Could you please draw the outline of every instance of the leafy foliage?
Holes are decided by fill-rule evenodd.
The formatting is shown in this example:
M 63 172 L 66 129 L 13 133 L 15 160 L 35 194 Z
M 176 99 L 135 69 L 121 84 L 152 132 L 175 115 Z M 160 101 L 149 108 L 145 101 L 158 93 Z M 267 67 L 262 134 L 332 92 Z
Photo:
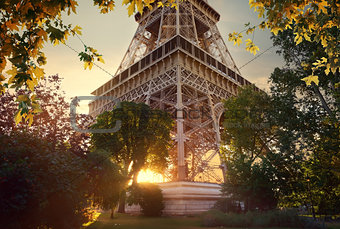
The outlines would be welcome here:
M 247 198 L 258 200 L 254 195 L 259 195 L 263 192 L 267 198 L 259 203 L 254 202 L 257 208 L 264 209 L 260 205 L 269 200 L 277 200 L 279 206 L 288 207 L 304 206 L 309 210 L 321 214 L 336 214 L 340 211 L 339 198 L 339 127 L 338 123 L 339 107 L 339 90 L 334 87 L 334 83 L 339 81 L 339 75 L 330 73 L 330 77 L 320 77 L 319 86 L 307 87 L 301 79 L 309 75 L 311 70 L 300 63 L 311 63 L 324 57 L 325 53 L 321 45 L 314 42 L 302 42 L 297 46 L 293 43 L 294 35 L 292 31 L 287 30 L 273 37 L 274 45 L 279 46 L 287 65 L 283 68 L 277 68 L 270 77 L 271 87 L 271 94 L 267 96 L 249 89 L 243 89 L 236 98 L 226 100 L 225 127 L 224 141 L 228 146 L 223 149 L 228 168 L 224 190 L 228 194 L 232 194 L 233 199 L 244 201 L 247 209 Z M 255 128 L 259 122 L 270 124 L 265 128 L 260 130 Z M 326 75 L 321 70 L 320 76 Z
M 249 0 L 249 4 L 258 14 L 259 18 L 263 17 L 265 20 L 256 26 L 250 26 L 250 23 L 246 24 L 246 34 L 254 33 L 256 28 L 263 29 L 269 29 L 274 35 L 278 35 L 278 33 L 286 30 L 293 29 L 294 37 L 293 43 L 298 46 L 302 41 L 319 43 L 322 47 L 325 53 L 325 58 L 316 60 L 307 67 L 312 70 L 312 74 L 303 79 L 309 86 L 313 82 L 318 86 L 319 78 L 317 72 L 322 71 L 328 76 L 331 71 L 334 75 L 339 69 L 339 57 L 340 51 L 338 42 L 340 38 L 338 33 L 340 22 L 339 12 L 340 4 L 338 1 L 328 0 L 324 0 L 312 1 L 314 0 L 300 1 L 296 0 L 292 1 L 258 0 Z M 239 45 L 242 41 L 243 33 L 234 32 L 229 34 L 229 40 Z M 248 39 L 246 49 L 255 55 L 258 48 Z
M 41 99 L 41 105 L 44 111 L 38 114 L 30 127 L 25 123 L 15 124 L 13 117 L 18 102 L 14 99 L 21 96 L 25 92 L 19 91 L 14 94 L 7 92 L 0 97 L 0 142 L 0 166 L 1 206 L 3 210 L 0 215 L 2 221 L 10 225 L 14 223 L 13 228 L 35 228 L 45 226 L 52 228 L 79 228 L 82 224 L 91 220 L 93 213 L 93 206 L 105 209 L 111 209 L 116 205 L 120 195 L 120 191 L 125 183 L 117 166 L 105 152 L 97 151 L 89 152 L 89 135 L 78 133 L 71 128 L 68 112 L 70 108 L 63 94 L 60 90 L 61 79 L 56 75 L 45 78 L 36 88 L 35 92 Z M 91 118 L 85 115 L 78 115 L 77 120 L 80 128 L 86 128 L 87 123 L 91 122 Z
M 83 159 L 67 151 L 58 149 L 48 142 L 29 135 L 13 132 L 10 136 L 4 135 L 0 135 L 0 149 L 1 153 L 0 158 L 0 206 L 1 204 L 0 217 L 2 224 L 9 228 L 36 228 L 45 226 L 51 228 L 78 228 L 84 223 L 89 221 L 92 217 L 92 213 L 89 200 L 87 196 L 87 185 L 86 176 L 81 176 L 86 167 Z
M 5 0 L 0 3 L 0 74 L 0 94 L 2 94 L 9 88 L 24 89 L 25 94 L 34 91 L 39 82 L 44 76 L 44 69 L 41 67 L 46 64 L 46 58 L 42 49 L 47 41 L 55 45 L 65 42 L 70 35 L 75 36 L 81 35 L 81 27 L 63 23 L 65 15 L 75 14 L 78 4 L 77 0 L 40 1 L 30 0 L 26 1 L 12 0 Z M 18 123 L 24 120 L 32 122 L 34 116 L 41 111 L 36 96 L 26 96 L 20 99 L 20 105 L 16 115 L 16 122 Z M 85 46 L 85 51 L 79 54 L 80 60 L 84 62 L 84 67 L 91 69 L 95 60 L 104 63 L 102 56 L 93 48 Z M 137 10 L 142 14 L 144 7 L 154 7 L 156 0 L 123 0 L 123 4 L 128 5 L 128 14 L 131 15 Z M 94 5 L 98 7 L 100 12 L 104 14 L 114 10 L 115 4 L 115 0 L 93 0 Z M 169 0 L 165 2 L 165 6 L 177 7 L 175 0 Z M 10 64 L 10 69 L 4 74 L 7 62 Z
M 92 134 L 91 139 L 93 150 L 100 150 L 105 152 L 109 155 L 109 159 L 113 161 L 119 168 L 120 173 L 124 180 L 121 195 L 119 212 L 124 212 L 125 200 L 125 190 L 129 182 L 132 178 L 133 184 L 137 184 L 137 178 L 140 171 L 144 168 L 148 168 L 157 172 L 161 172 L 167 167 L 168 161 L 168 149 L 170 146 L 170 132 L 173 127 L 173 121 L 168 113 L 160 110 L 153 110 L 145 104 L 141 103 L 137 104 L 133 102 L 123 102 L 117 107 L 111 111 L 104 112 L 97 117 L 97 122 L 90 127 L 96 129 L 110 129 L 115 128 L 117 121 L 121 121 L 121 127 L 117 132 L 111 133 L 100 133 Z
M 140 103 L 138 104 L 131 102 L 122 102 L 120 107 L 108 112 L 104 112 L 97 117 L 97 122 L 91 126 L 95 129 L 109 129 L 114 128 L 119 119 L 122 123 L 121 127 L 117 132 L 109 133 L 92 134 L 91 138 L 91 142 L 94 149 L 104 150 L 111 153 L 113 159 L 121 168 L 125 177 L 133 179 L 136 184 L 138 174 L 141 169 L 147 167 L 156 171 L 161 172 L 167 165 L 168 150 L 170 142 L 170 130 L 172 130 L 173 122 L 169 114 L 163 111 L 157 110 L 153 110 L 145 104 Z
M 278 140 L 277 132 L 277 128 L 272 122 L 270 113 L 274 112 L 270 97 L 263 92 L 257 92 L 251 87 L 240 89 L 238 96 L 225 101 L 225 106 L 224 125 L 225 129 L 222 136 L 224 141 L 225 146 L 221 148 L 221 153 L 224 157 L 225 163 L 227 167 L 225 183 L 223 187 L 223 191 L 227 196 L 230 195 L 233 200 L 245 202 L 245 211 L 257 209 L 266 210 L 275 208 L 278 200 L 290 184 L 292 174 L 296 173 L 298 167 L 292 162 L 291 158 L 298 159 L 298 155 L 287 154 L 276 151 L 273 147 Z
M 214 209 L 220 211 L 224 213 L 229 213 L 231 212 L 236 213 L 240 213 L 242 212 L 242 208 L 240 202 L 237 203 L 233 198 L 229 197 L 230 198 L 227 197 L 220 199 L 213 205 L 215 206 L 211 209 Z
M 114 209 L 117 205 L 120 197 L 121 192 L 126 182 L 123 177 L 121 172 L 119 166 L 112 161 L 109 153 L 102 151 L 95 151 L 89 153 L 87 157 L 87 161 L 90 162 L 91 167 L 87 170 L 90 178 L 89 187 L 92 198 L 93 204 L 105 210 L 110 210 Z
M 163 197 L 162 192 L 158 185 L 157 184 L 149 183 L 138 183 L 140 184 L 135 184 L 130 187 L 129 190 L 130 190 L 128 199 L 128 203 L 131 204 L 139 204 L 142 210 L 142 213 L 146 216 L 152 217 L 159 216 L 162 214 L 162 210 L 164 209 Z
M 35 120 L 31 119 L 16 125 L 14 118 L 18 106 L 21 102 L 15 99 L 17 98 L 26 97 L 25 91 L 20 90 L 12 93 L 7 92 L 0 97 L 0 133 L 8 135 L 14 131 L 25 131 L 49 142 L 55 146 L 57 146 L 62 149 L 70 149 L 73 153 L 83 157 L 88 150 L 90 137 L 83 133 L 78 133 L 71 127 L 69 114 L 70 106 L 65 97 L 64 92 L 61 91 L 61 79 L 58 75 L 54 75 L 45 78 L 40 82 L 36 88 L 34 93 L 28 95 L 39 97 L 41 107 L 43 111 L 36 115 Z M 80 128 L 86 128 L 85 126 L 93 120 L 89 115 L 77 115 L 76 120 Z
M 270 79 L 272 83 L 271 92 L 272 92 L 273 104 L 277 109 L 273 116 L 277 125 L 282 127 L 279 132 L 280 136 L 280 151 L 290 151 L 294 154 L 298 152 L 304 152 L 305 156 L 304 160 L 301 164 L 301 175 L 295 178 L 300 181 L 293 195 L 288 195 L 282 200 L 282 204 L 286 206 L 301 205 L 308 203 L 317 207 L 319 214 L 335 214 L 340 211 L 339 202 L 339 176 L 338 165 L 340 156 L 339 153 L 339 127 L 338 122 L 339 108 L 339 90 L 334 87 L 334 84 L 340 80 L 339 75 L 330 73 L 328 78 L 323 71 L 319 71 L 320 81 L 318 87 L 306 87 L 299 79 L 309 75 L 311 70 L 302 63 L 310 64 L 320 59 L 322 60 L 326 54 L 321 45 L 314 42 L 303 42 L 297 46 L 288 43 L 293 39 L 294 35 L 291 31 L 286 31 L 277 36 L 273 37 L 275 45 L 280 46 L 280 52 L 286 60 L 287 66 L 282 69 L 275 69 Z

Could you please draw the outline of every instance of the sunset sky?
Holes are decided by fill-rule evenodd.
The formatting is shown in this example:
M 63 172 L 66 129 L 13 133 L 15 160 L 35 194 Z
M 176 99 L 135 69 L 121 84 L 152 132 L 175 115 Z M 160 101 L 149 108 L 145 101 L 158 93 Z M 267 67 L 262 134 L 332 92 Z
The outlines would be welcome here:
M 93 6 L 93 0 L 81 0 L 77 9 L 77 15 L 65 17 L 65 22 L 81 26 L 83 35 L 80 37 L 87 45 L 96 49 L 102 54 L 106 64 L 97 63 L 104 69 L 114 75 L 124 55 L 137 28 L 137 24 L 132 17 L 128 17 L 126 7 L 121 5 L 121 0 L 116 0 L 116 7 L 114 11 L 108 14 L 100 14 L 97 8 Z M 62 88 L 66 93 L 67 97 L 80 96 L 88 95 L 98 87 L 109 80 L 111 76 L 95 66 L 90 70 L 84 70 L 83 63 L 79 61 L 77 54 L 62 44 L 57 46 L 47 45 L 45 49 L 47 60 L 45 71 L 46 75 L 58 74 L 64 79 Z M 256 25 L 261 21 L 253 11 L 249 9 L 248 0 L 209 0 L 209 4 L 221 14 L 221 19 L 218 25 L 219 30 L 225 41 L 228 48 L 238 67 L 240 67 L 255 57 L 246 51 L 243 44 L 239 47 L 235 46 L 227 40 L 229 32 L 238 31 L 243 31 L 245 23 L 251 22 L 251 24 Z M 268 78 L 273 71 L 275 67 L 281 67 L 283 64 L 282 58 L 275 53 L 275 49 L 273 48 L 257 59 L 240 70 L 242 75 L 262 89 L 268 88 Z M 270 33 L 257 30 L 255 33 L 254 42 L 261 48 L 260 53 L 273 45 L 270 39 Z M 75 37 L 69 37 L 67 44 L 79 52 L 85 50 L 80 40 Z

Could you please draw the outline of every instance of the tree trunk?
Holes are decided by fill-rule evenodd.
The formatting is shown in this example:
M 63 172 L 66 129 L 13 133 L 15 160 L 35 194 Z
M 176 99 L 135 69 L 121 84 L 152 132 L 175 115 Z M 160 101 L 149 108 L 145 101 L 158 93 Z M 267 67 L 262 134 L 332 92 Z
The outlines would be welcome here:
M 116 208 L 112 207 L 111 210 L 111 214 L 110 218 L 113 219 L 114 217 L 114 209 Z
M 335 121 L 337 122 L 338 121 L 335 114 L 332 112 L 327 103 L 324 97 L 321 93 L 317 85 L 316 86 L 314 82 L 313 84 L 313 87 L 314 91 L 320 99 L 321 103 L 323 107 L 331 118 Z
M 125 213 L 125 209 L 126 197 L 126 191 L 124 191 L 126 190 L 122 191 L 121 196 L 119 202 L 118 213 Z

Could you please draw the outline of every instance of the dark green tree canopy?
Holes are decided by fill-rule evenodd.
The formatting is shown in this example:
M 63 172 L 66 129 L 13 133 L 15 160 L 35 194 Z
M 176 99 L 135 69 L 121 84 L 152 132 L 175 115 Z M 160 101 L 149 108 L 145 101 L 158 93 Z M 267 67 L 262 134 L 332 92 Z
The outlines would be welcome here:
M 161 172 L 167 165 L 168 149 L 170 145 L 170 132 L 173 127 L 173 122 L 169 114 L 163 111 L 157 110 L 153 110 L 147 105 L 142 103 L 126 102 L 122 102 L 120 106 L 108 112 L 105 112 L 97 117 L 97 122 L 91 127 L 95 129 L 107 129 L 114 128 L 118 120 L 122 121 L 121 127 L 116 133 L 92 134 L 91 139 L 93 149 L 100 149 L 111 153 L 113 160 L 121 166 L 125 176 L 136 181 L 138 173 L 141 169 L 147 167 L 156 171 Z
M 334 87 L 335 83 L 339 81 L 339 74 L 336 72 L 320 78 L 319 85 L 306 86 L 301 79 L 311 74 L 310 69 L 301 63 L 311 64 L 325 56 L 323 48 L 315 42 L 302 42 L 298 45 L 294 45 L 294 33 L 288 30 L 273 36 L 274 45 L 278 46 L 286 61 L 286 66 L 282 68 L 276 68 L 270 78 L 271 87 L 269 95 L 256 92 L 249 88 L 242 89 L 237 97 L 228 99 L 225 103 L 226 109 L 224 125 L 225 129 L 224 140 L 227 146 L 222 149 L 224 153 L 227 167 L 226 182 L 223 190 L 238 200 L 244 201 L 249 209 L 256 207 L 263 208 L 262 204 L 267 203 L 267 207 L 278 201 L 279 206 L 318 206 L 314 212 L 322 214 L 337 214 L 340 210 L 339 199 L 339 183 L 340 144 L 339 137 L 340 130 L 338 121 L 339 117 L 339 89 Z M 259 122 L 270 124 L 259 130 Z M 320 70 L 319 75 L 326 74 Z M 262 196 L 267 196 L 262 200 Z

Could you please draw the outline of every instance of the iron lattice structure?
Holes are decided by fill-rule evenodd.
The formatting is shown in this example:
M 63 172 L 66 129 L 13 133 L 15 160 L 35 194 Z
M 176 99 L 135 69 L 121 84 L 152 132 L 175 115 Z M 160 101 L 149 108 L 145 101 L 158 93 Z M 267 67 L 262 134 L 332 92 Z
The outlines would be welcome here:
M 114 77 L 91 94 L 98 96 L 113 96 L 123 101 L 143 102 L 149 104 L 152 108 L 163 109 L 173 114 L 176 121 L 176 127 L 173 131 L 173 146 L 170 153 L 173 163 L 166 175 L 169 180 L 215 182 L 219 183 L 223 181 L 222 166 L 219 159 L 220 121 L 223 111 L 222 99 L 237 95 L 237 87 L 252 84 L 242 77 L 221 36 L 216 25 L 221 16 L 204 0 L 187 0 L 183 2 L 177 2 L 178 9 L 169 7 L 145 9 L 143 14 L 136 14 L 135 18 L 139 26 L 125 55 Z M 115 104 L 111 101 L 97 100 L 89 103 L 90 113 L 93 117 L 107 110 L 112 110 Z

